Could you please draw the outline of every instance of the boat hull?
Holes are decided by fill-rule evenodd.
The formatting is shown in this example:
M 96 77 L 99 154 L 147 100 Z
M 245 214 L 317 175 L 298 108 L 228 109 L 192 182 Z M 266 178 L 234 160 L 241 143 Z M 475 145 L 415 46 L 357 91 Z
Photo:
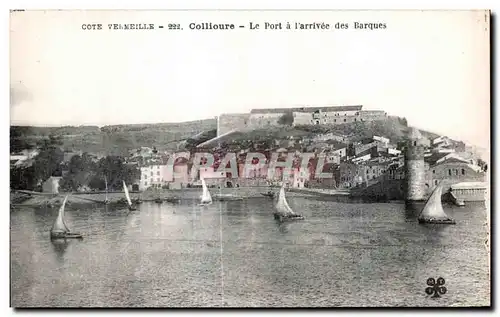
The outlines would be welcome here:
M 304 220 L 305 219 L 303 216 L 299 215 L 293 215 L 287 216 L 275 213 L 274 216 L 275 219 L 281 222 L 290 221 Z
M 456 224 L 455 220 L 451 219 L 418 219 L 418 222 L 421 224 Z
M 244 199 L 240 197 L 225 197 L 221 196 L 217 197 L 218 196 L 214 197 L 214 200 L 219 201 L 240 201 Z
M 79 233 L 51 233 L 51 240 L 62 239 L 83 239 L 83 235 Z
M 261 195 L 266 197 L 273 198 L 274 198 L 275 195 L 273 194 L 261 193 Z

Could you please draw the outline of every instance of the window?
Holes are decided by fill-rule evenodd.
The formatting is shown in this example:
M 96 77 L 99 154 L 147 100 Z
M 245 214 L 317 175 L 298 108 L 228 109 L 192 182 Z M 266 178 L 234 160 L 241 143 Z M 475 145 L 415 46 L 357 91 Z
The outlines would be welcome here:
M 344 119 L 344 122 L 346 122 L 346 119 Z
M 463 175 L 465 175 L 465 169 L 461 169 L 462 176 Z
M 144 184 L 146 187 L 148 183 L 147 184 L 147 180 Z
M 436 186 L 438 184 L 438 180 L 435 180 L 434 183 Z
M 160 174 L 159 170 L 157 173 L 158 177 Z
M 153 176 L 153 172 L 151 172 L 151 176 Z
M 147 174 L 144 174 L 144 179 L 147 179 Z
M 458 175 L 459 174 L 457 169 L 456 171 L 455 169 L 455 175 Z
M 414 141 L 414 146 L 418 145 L 417 144 L 417 141 Z
M 435 174 L 435 170 L 433 170 L 432 173 Z
M 334 122 L 336 122 L 336 119 L 334 119 Z
M 157 178 L 157 182 L 160 182 L 160 178 Z
M 451 169 L 449 169 L 448 172 L 449 176 L 453 175 L 452 174 Z
M 355 117 L 354 119 L 355 123 L 357 120 Z

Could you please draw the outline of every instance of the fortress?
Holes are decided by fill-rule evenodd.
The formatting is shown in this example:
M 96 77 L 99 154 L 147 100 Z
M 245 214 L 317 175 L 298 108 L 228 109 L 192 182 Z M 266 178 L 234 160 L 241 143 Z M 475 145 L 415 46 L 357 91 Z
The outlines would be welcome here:
M 387 117 L 387 113 L 379 110 L 369 111 L 362 111 L 362 105 L 351 105 L 347 106 L 311 107 L 252 109 L 250 113 L 238 114 L 221 114 L 218 121 L 217 134 L 218 136 L 236 129 L 245 129 L 243 128 L 255 129 L 276 126 L 284 123 L 294 125 L 309 125 L 324 124 L 333 125 L 337 124 L 379 120 L 385 120 Z

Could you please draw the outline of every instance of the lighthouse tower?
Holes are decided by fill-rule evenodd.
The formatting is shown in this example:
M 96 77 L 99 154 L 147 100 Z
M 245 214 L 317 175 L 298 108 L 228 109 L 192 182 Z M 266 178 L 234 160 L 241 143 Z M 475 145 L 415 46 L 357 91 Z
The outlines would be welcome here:
M 408 137 L 409 138 L 405 156 L 406 191 L 405 196 L 406 202 L 417 201 L 425 200 L 425 170 L 424 155 L 425 147 L 421 133 L 416 128 L 411 128 Z

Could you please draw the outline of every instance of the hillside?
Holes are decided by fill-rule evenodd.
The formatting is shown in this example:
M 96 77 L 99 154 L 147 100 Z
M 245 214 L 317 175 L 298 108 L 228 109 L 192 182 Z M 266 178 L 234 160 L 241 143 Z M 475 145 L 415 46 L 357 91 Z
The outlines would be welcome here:
M 177 143 L 182 140 L 186 139 L 200 133 L 216 129 L 216 119 L 207 119 L 194 121 L 175 123 L 141 124 L 121 125 L 115 125 L 105 126 L 100 128 L 96 126 L 80 126 L 48 127 L 10 126 L 11 142 L 11 151 L 17 147 L 22 147 L 28 144 L 33 146 L 39 140 L 51 135 L 57 135 L 62 137 L 64 149 L 86 152 L 119 155 L 128 155 L 128 150 L 144 146 L 152 147 L 154 146 L 159 150 L 172 150 L 177 148 Z
M 20 149 L 24 148 L 28 145 L 34 146 L 38 141 L 51 135 L 61 136 L 63 141 L 63 147 L 68 150 L 98 153 L 105 155 L 128 155 L 128 151 L 142 146 L 155 147 L 160 151 L 167 150 L 185 149 L 215 137 L 217 124 L 215 119 L 203 120 L 175 123 L 112 125 L 102 127 L 92 126 L 37 127 L 23 126 L 11 126 L 11 152 Z M 240 131 L 227 136 L 219 141 L 234 143 L 246 140 L 262 141 L 273 139 L 287 139 L 291 137 L 308 138 L 318 134 L 332 133 L 347 136 L 350 142 L 358 141 L 365 138 L 371 138 L 375 135 L 387 137 L 394 143 L 403 140 L 407 131 L 406 120 L 398 117 L 390 117 L 384 121 L 359 122 L 334 125 L 278 126 L 270 128 Z M 420 130 L 423 135 L 432 139 L 439 136 L 433 133 Z

